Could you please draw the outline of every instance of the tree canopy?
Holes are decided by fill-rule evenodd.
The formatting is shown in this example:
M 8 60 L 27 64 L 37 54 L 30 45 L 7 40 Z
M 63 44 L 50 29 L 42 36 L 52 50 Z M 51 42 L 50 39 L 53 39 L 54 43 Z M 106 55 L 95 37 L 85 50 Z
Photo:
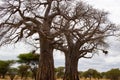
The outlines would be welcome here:
M 33 62 L 34 62 L 38 63 L 39 59 L 39 54 L 29 53 L 23 53 L 19 55 L 18 58 L 19 58 L 18 62 L 23 63 L 29 64 Z
M 112 80 L 119 80 L 120 78 L 120 71 L 117 67 L 116 69 L 112 69 L 106 72 L 106 77 Z
M 102 77 L 101 74 L 101 73 L 94 69 L 88 69 L 88 70 L 84 72 L 80 75 L 82 75 L 82 77 L 86 78 L 90 78 L 90 79 L 91 80 L 91 78 L 97 78 L 98 78 L 98 79 Z
M 9 68 L 9 71 L 8 69 L 7 73 L 9 76 L 11 80 L 15 79 L 14 78 L 18 73 L 18 69 L 16 68 Z
M 55 74 L 57 78 L 63 78 L 65 69 L 65 68 L 61 66 L 56 68 L 55 69 Z
M 40 54 L 38 54 L 30 52 L 31 53 L 25 53 L 21 54 L 17 57 L 20 59 L 16 62 L 27 64 L 25 65 L 29 65 L 29 67 L 32 72 L 32 74 L 35 79 L 36 80 L 36 76 L 38 67 L 39 59 Z
M 6 61 L 0 60 L 0 76 L 1 74 L 4 79 L 5 75 L 9 69 L 11 65 L 12 65 L 14 61 L 9 61 L 11 60 Z
M 18 73 L 21 77 L 22 80 L 24 78 L 22 77 L 27 77 L 29 68 L 31 66 L 27 65 L 20 65 L 18 68 Z
M 39 67 L 38 71 L 37 80 L 54 80 L 54 65 L 53 54 L 53 50 L 56 49 L 63 51 L 65 54 L 65 73 L 64 80 L 79 80 L 78 75 L 77 69 L 78 65 L 78 59 L 81 58 L 91 58 L 94 54 L 96 51 L 101 50 L 106 54 L 107 54 L 107 50 L 106 52 L 103 47 L 105 43 L 105 38 L 109 36 L 114 35 L 114 30 L 115 32 L 116 28 L 115 24 L 114 24 L 108 20 L 107 15 L 108 13 L 94 8 L 81 1 L 67 0 L 3 0 L 1 5 L 0 3 L 0 15 L 1 19 L 0 26 L 0 46 L 6 44 L 15 43 L 23 39 L 24 38 L 25 39 L 32 38 L 32 40 L 38 40 L 39 44 L 40 52 Z M 30 60 L 30 57 L 25 58 Z M 37 35 L 36 38 L 32 36 Z M 90 53 L 90 56 L 86 56 L 87 54 L 89 55 Z

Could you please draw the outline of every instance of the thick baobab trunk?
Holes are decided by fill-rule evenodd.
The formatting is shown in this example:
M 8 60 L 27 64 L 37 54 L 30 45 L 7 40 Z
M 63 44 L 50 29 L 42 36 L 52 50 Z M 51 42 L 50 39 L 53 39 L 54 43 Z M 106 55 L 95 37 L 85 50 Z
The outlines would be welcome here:
M 75 57 L 69 54 L 65 55 L 66 60 L 65 58 L 65 72 L 64 79 L 62 80 L 79 80 L 78 73 L 78 68 L 77 70 L 78 66 L 78 59 Z
M 41 52 L 40 57 L 39 67 L 38 70 L 36 80 L 54 80 L 54 65 L 53 54 L 53 50 L 50 44 L 50 42 L 47 38 L 43 37 L 40 37 L 40 54 Z

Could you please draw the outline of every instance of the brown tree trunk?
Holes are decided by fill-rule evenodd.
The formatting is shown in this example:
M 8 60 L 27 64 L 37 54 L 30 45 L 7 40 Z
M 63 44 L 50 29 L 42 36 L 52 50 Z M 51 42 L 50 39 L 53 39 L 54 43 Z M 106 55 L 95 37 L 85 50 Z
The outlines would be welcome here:
M 36 80 L 54 80 L 55 79 L 54 76 L 54 65 L 53 54 L 53 50 L 50 44 L 50 41 L 46 38 L 41 36 L 40 39 L 40 57 L 39 66 L 37 74 Z
M 65 58 L 65 72 L 64 79 L 62 80 L 79 80 L 78 73 L 78 68 L 77 70 L 78 66 L 78 59 L 76 57 L 69 54 L 65 55 L 66 60 Z

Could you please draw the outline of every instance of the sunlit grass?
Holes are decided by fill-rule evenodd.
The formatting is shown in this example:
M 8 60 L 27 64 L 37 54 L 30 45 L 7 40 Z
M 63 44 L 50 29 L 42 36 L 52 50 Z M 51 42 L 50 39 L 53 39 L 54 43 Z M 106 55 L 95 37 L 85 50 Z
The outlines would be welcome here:
M 18 76 L 15 76 L 14 80 L 34 80 L 28 77 L 25 79 L 26 78 L 22 79 Z M 6 76 L 5 79 L 1 79 L 0 77 L 0 80 L 10 80 L 9 76 Z M 89 78 L 87 79 L 82 78 L 82 79 L 79 80 L 90 80 Z M 109 79 L 98 79 L 100 80 L 111 80 Z M 97 79 L 90 79 L 92 80 L 97 80 Z M 62 79 L 56 79 L 59 80 L 64 80 Z
M 90 80 L 89 78 L 87 79 L 79 79 L 82 80 Z M 109 79 L 99 79 L 100 80 L 111 80 Z M 99 80 L 97 79 L 91 79 L 92 80 Z M 56 79 L 59 80 L 64 80 L 62 79 Z

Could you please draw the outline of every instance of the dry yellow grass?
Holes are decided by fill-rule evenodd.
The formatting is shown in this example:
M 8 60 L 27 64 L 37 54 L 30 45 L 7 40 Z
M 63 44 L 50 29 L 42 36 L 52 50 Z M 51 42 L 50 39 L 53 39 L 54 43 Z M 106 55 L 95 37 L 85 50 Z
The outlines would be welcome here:
M 21 80 L 21 79 L 19 76 L 15 76 L 14 80 Z M 1 79 L 0 77 L 0 80 L 10 80 L 10 78 L 9 77 L 5 77 L 5 79 Z M 30 78 L 26 78 L 28 79 L 22 79 L 23 80 L 33 80 Z M 108 79 L 98 79 L 101 80 L 110 80 Z M 59 80 L 64 80 L 62 79 L 56 79 Z M 80 79 L 81 80 L 85 80 L 85 79 Z M 96 79 L 92 79 L 93 80 L 98 80 Z M 90 79 L 86 79 L 87 80 L 91 80 Z
M 0 79 L 1 80 L 11 80 L 8 78 L 4 78 L 6 79 Z M 22 80 L 20 78 L 16 78 L 13 80 Z M 108 79 L 98 79 L 101 80 L 110 80 Z M 28 78 L 25 80 L 33 80 L 29 78 Z M 59 80 L 63 80 L 61 79 L 56 79 Z M 84 79 L 79 79 L 82 80 L 86 80 Z M 93 79 L 91 80 L 95 80 L 97 79 Z M 90 79 L 85 79 L 88 80 Z
M 108 79 L 98 79 L 101 80 L 110 80 Z M 61 79 L 56 79 L 59 80 L 63 80 Z M 81 80 L 85 80 L 85 79 L 80 79 Z M 96 79 L 92 79 L 93 80 L 98 80 Z M 86 79 L 87 80 L 91 80 L 90 79 Z
M 21 80 L 21 78 L 20 77 L 16 75 L 14 79 L 15 80 Z M 10 80 L 10 77 L 8 76 L 6 76 L 5 79 L 1 79 L 0 77 L 0 80 Z M 28 77 L 27 79 L 23 78 L 22 80 L 34 80 Z

